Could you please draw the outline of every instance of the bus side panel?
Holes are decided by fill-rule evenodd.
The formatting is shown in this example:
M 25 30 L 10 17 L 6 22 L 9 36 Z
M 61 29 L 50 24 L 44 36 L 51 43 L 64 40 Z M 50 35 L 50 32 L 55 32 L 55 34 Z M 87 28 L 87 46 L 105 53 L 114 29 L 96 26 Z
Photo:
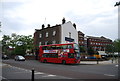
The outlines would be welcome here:
M 68 59 L 66 62 L 66 63 L 71 64 L 81 63 L 80 62 L 80 60 L 72 59 Z

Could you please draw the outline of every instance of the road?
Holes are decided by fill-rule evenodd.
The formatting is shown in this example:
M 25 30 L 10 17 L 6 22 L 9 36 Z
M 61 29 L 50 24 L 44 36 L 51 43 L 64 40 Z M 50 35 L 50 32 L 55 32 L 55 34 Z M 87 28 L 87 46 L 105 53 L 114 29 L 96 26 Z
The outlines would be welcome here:
M 31 69 L 35 68 L 35 79 L 83 79 L 81 80 L 86 79 L 118 79 L 118 66 L 115 64 L 85 64 L 71 65 L 56 64 L 50 63 L 40 63 L 39 61 L 33 60 L 19 61 L 15 61 L 11 59 L 7 60 L 3 60 L 3 62 L 5 65 L 3 67 L 3 72 L 2 70 L 3 75 L 1 75 L 5 78 L 10 79 L 30 79 L 31 77 Z

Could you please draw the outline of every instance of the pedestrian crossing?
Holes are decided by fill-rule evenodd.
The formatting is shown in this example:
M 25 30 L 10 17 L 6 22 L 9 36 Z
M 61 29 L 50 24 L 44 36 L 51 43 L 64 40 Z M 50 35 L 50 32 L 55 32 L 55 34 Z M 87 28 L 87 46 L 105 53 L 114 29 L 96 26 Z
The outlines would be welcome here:
M 34 71 L 35 80 L 36 79 L 71 79 L 71 78 L 57 75 L 53 74 L 46 73 L 37 71 Z M 27 69 L 14 66 L 9 65 L 7 64 L 3 64 L 3 67 L 7 67 L 6 66 L 11 68 L 13 68 L 11 69 L 15 71 L 11 73 L 13 74 L 16 75 L 21 75 L 25 74 L 31 76 L 32 72 L 32 70 Z M 26 76 L 26 78 L 27 78 L 27 77 Z M 13 78 L 12 77 L 12 79 L 13 79 Z M 16 79 L 16 78 L 15 77 L 15 79 Z M 18 77 L 18 79 L 19 79 L 19 78 Z M 29 78 L 28 77 L 28 79 L 29 79 Z

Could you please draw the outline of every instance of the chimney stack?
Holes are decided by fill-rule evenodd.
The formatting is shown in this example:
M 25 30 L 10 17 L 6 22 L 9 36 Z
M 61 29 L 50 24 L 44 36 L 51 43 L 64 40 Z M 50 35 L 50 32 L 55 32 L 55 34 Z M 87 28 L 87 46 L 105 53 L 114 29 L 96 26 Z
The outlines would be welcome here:
M 48 27 L 50 27 L 50 24 L 48 24 Z
M 73 25 L 76 30 L 76 24 L 74 23 Z
M 62 24 L 64 24 L 66 21 L 64 17 L 62 20 Z
M 42 25 L 42 29 L 44 29 L 45 25 L 43 23 Z

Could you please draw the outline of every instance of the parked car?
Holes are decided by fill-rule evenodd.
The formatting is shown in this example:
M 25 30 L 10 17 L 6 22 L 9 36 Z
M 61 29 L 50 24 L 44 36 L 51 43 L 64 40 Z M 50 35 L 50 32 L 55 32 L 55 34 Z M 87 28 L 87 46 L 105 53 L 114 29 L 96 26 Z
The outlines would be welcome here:
M 2 59 L 7 60 L 5 59 L 9 59 L 10 58 L 6 55 L 2 55 Z
M 21 56 L 22 55 L 19 55 L 15 56 L 14 60 L 15 58 L 15 61 L 25 61 L 25 57 Z
M 107 60 L 107 56 L 104 56 L 103 54 L 102 59 Z

